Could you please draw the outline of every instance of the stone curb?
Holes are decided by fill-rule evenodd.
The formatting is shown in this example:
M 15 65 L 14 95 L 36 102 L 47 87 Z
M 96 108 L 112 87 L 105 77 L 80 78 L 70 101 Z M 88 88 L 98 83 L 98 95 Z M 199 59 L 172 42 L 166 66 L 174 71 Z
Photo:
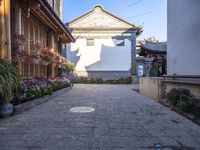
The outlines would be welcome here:
M 57 96 L 59 95 L 59 96 L 64 94 L 66 92 L 72 89 L 73 86 L 71 86 L 66 88 L 53 92 L 52 95 L 47 95 L 43 97 L 29 101 L 26 102 L 18 105 L 16 106 L 14 106 L 14 111 L 13 115 L 17 115 L 29 110 L 40 105 L 53 99 Z

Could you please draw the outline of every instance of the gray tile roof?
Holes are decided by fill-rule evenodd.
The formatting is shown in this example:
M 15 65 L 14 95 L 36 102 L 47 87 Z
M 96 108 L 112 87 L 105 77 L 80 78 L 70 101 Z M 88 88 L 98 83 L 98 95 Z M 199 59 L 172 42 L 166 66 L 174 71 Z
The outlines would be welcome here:
M 167 42 L 152 42 L 146 41 L 146 43 L 144 44 L 141 43 L 141 49 L 143 49 L 154 52 L 167 52 Z

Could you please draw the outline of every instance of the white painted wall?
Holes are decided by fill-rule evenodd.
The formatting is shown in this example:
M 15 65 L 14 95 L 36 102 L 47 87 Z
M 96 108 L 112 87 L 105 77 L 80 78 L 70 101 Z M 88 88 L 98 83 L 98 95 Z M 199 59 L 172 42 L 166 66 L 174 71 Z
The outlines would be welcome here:
M 75 43 L 70 45 L 70 47 L 68 47 L 68 59 L 72 60 L 72 62 L 77 62 L 76 69 L 76 71 L 129 71 L 131 67 L 131 41 L 127 39 L 125 39 L 125 46 L 116 46 L 116 39 L 108 38 L 103 39 L 97 38 L 94 42 L 94 46 L 87 46 L 86 43 L 86 39 L 80 38 L 81 39 L 77 39 Z
M 200 75 L 200 0 L 168 0 L 168 54 L 167 58 L 168 64 L 168 74 L 187 75 Z

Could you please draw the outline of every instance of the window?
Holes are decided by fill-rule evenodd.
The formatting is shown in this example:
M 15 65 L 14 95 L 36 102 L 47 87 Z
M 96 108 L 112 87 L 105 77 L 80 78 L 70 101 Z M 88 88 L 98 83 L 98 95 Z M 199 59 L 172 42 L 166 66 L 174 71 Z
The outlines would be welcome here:
M 87 46 L 94 46 L 94 39 L 87 39 L 87 44 L 86 42 Z
M 38 51 L 38 55 L 40 55 L 43 48 L 47 47 L 47 29 L 46 27 L 42 25 L 31 17 L 28 19 L 22 15 L 25 15 L 23 14 L 22 13 L 21 28 L 22 33 L 21 34 L 25 36 L 25 38 L 29 39 L 30 42 L 39 43 L 39 44 L 41 47 L 42 48 Z M 46 72 L 46 66 L 45 66 L 42 64 L 32 64 L 29 62 L 25 62 L 27 61 L 20 63 L 20 70 L 19 70 L 23 78 L 32 77 L 36 77 L 34 76 L 41 77 L 45 77 L 47 73 Z M 21 47 L 26 53 L 31 55 L 32 54 L 31 47 L 28 41 L 23 44 L 25 45 Z
M 116 40 L 116 46 L 124 46 L 125 44 L 125 40 L 123 38 L 119 38 L 117 39 Z

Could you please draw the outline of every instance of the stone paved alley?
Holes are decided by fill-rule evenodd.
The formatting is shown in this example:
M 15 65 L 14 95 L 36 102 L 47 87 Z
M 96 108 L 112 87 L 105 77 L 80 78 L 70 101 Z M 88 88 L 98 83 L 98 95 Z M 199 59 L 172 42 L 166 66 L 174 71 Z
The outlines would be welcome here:
M 74 85 L 73 89 L 54 99 L 19 115 L 13 116 L 9 118 L 0 120 L 0 150 L 16 150 L 20 149 L 30 150 L 35 149 L 62 150 L 114 150 L 155 149 L 155 145 L 159 144 L 166 150 L 180 149 L 181 150 L 200 149 L 200 127 L 185 118 L 152 100 L 151 100 L 140 95 L 133 91 L 131 85 Z M 78 109 L 73 107 L 83 107 Z M 92 107 L 87 110 L 86 107 Z

